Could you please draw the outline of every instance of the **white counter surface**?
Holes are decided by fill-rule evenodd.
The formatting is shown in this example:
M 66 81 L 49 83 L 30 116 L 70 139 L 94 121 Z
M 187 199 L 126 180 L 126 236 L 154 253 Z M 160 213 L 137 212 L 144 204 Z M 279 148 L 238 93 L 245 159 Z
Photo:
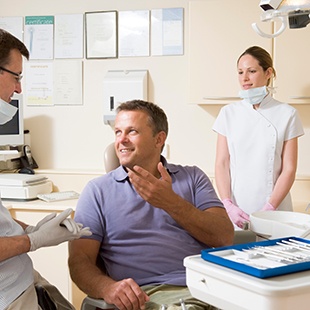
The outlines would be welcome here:
M 47 211 L 62 211 L 68 208 L 73 208 L 71 209 L 75 210 L 78 199 L 73 199 L 54 202 L 45 202 L 39 199 L 35 199 L 37 200 L 25 201 L 21 201 L 3 200 L 2 202 L 5 207 L 9 209 L 20 210 L 35 210 L 40 211 L 38 210 Z

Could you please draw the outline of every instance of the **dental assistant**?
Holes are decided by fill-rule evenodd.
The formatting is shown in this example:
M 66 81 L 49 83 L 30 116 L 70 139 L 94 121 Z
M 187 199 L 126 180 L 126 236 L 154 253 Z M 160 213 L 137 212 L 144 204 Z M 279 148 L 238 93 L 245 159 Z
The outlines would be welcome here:
M 281 210 L 292 211 L 292 203 L 289 191 L 295 179 L 297 164 L 298 138 L 304 134 L 303 127 L 297 112 L 292 106 L 273 99 L 268 89 L 271 81 L 276 75 L 271 56 L 267 51 L 257 46 L 252 46 L 243 52 L 238 59 L 237 64 L 239 81 L 241 88 L 239 95 L 243 100 L 224 106 L 221 110 L 213 126 L 213 130 L 218 133 L 216 154 L 215 173 L 216 186 L 220 197 L 232 222 L 241 229 L 245 222 L 249 220 L 249 215 L 256 211 L 268 211 Z

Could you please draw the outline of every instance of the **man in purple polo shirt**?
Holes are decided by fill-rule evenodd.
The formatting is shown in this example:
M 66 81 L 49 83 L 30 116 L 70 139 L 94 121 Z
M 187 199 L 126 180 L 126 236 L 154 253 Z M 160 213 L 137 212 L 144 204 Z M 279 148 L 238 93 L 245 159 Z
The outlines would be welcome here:
M 161 155 L 168 132 L 167 118 L 163 110 L 155 104 L 139 100 L 122 103 L 118 108 L 115 124 L 115 149 L 120 162 L 120 167 L 103 176 L 90 181 L 80 196 L 75 215 L 75 220 L 90 228 L 93 236 L 70 242 L 69 266 L 72 278 L 82 291 L 95 298 L 103 298 L 106 302 L 114 304 L 118 309 L 158 309 L 162 303 L 175 308 L 180 307 L 180 297 L 184 300 L 188 307 L 195 309 L 211 309 L 211 306 L 192 298 L 186 285 L 186 278 L 183 260 L 186 256 L 199 254 L 202 249 L 232 244 L 234 231 L 226 212 L 206 174 L 198 168 L 171 164 Z M 102 272 L 96 265 L 98 254 L 105 264 L 106 272 Z

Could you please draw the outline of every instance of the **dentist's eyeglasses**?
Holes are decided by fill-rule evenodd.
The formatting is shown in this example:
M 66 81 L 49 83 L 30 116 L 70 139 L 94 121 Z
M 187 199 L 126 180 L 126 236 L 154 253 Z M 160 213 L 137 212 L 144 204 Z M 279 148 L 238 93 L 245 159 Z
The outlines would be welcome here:
M 3 67 L 0 67 L 0 70 L 4 71 L 11 74 L 12 75 L 16 77 L 16 80 L 19 84 L 20 83 L 23 77 L 22 74 L 16 73 Z

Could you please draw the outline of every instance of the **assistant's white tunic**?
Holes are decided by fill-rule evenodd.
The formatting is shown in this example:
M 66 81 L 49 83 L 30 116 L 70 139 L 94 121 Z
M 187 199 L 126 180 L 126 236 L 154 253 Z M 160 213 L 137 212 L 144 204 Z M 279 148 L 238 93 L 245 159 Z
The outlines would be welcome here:
M 262 102 L 256 111 L 252 105 L 244 101 L 235 102 L 225 106 L 222 108 L 213 126 L 213 130 L 226 137 L 230 156 L 230 165 L 232 201 L 248 214 L 250 214 L 261 209 L 269 199 L 273 190 L 275 184 L 281 172 L 281 157 L 284 142 L 291 139 L 303 135 L 304 131 L 296 109 L 287 104 L 277 101 L 268 95 Z M 290 194 L 288 194 L 278 208 L 280 210 L 292 210 L 292 204 Z

